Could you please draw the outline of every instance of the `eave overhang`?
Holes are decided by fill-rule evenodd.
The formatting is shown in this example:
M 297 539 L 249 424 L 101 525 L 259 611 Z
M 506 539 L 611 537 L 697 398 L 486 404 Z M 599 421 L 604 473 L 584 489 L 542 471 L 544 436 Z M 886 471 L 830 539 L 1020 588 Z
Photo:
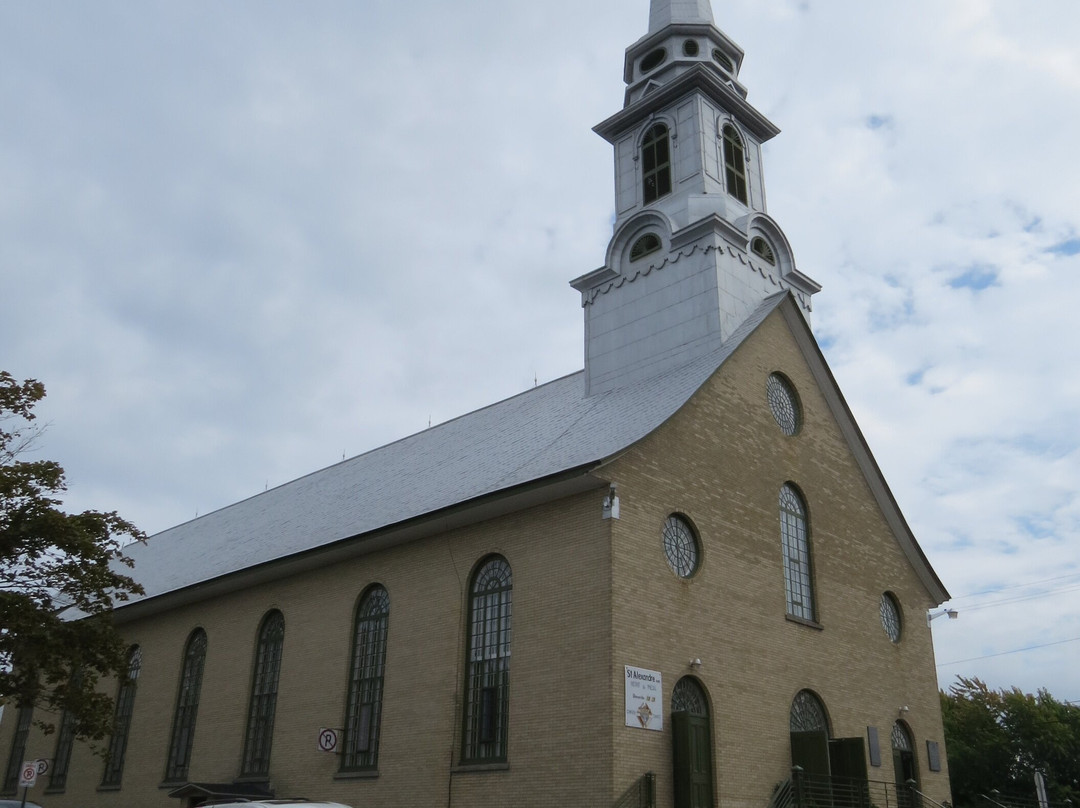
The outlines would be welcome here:
M 117 606 L 111 613 L 115 624 L 121 624 L 250 587 L 325 567 L 384 549 L 408 543 L 588 491 L 607 487 L 610 482 L 591 474 L 604 460 L 598 460 L 543 478 L 485 495 L 391 525 L 272 560 L 154 596 Z
M 627 48 L 624 64 L 624 81 L 628 86 L 634 82 L 633 65 L 641 55 L 669 39 L 672 35 L 683 36 L 705 35 L 714 40 L 733 61 L 736 73 L 740 70 L 745 53 L 742 48 L 716 26 L 708 23 L 695 23 L 685 22 L 670 25 L 646 35 Z
M 691 69 L 595 126 L 593 131 L 614 145 L 620 137 L 650 115 L 695 92 L 700 92 L 733 115 L 741 124 L 761 142 L 767 141 L 779 134 L 780 129 L 741 97 L 733 88 L 711 69 L 701 65 L 695 65 Z

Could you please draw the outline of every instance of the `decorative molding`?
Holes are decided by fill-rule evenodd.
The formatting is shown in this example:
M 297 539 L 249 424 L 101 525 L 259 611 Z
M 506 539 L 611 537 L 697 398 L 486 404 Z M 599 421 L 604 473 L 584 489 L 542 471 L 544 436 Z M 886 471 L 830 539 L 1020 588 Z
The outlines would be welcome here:
M 628 274 L 619 274 L 613 278 L 607 279 L 588 289 L 579 289 L 582 293 L 582 308 L 590 305 L 600 296 L 661 270 L 685 257 L 689 257 L 700 251 L 706 255 L 712 252 L 724 253 L 724 247 L 719 245 L 705 245 L 695 244 L 687 248 L 673 250 L 658 263 L 650 262 L 635 268 L 633 272 Z M 797 287 L 783 280 L 759 263 L 748 259 L 746 253 L 728 246 L 727 253 L 738 259 L 740 263 L 759 275 L 779 291 L 790 291 L 804 310 L 812 311 L 810 297 Z M 603 277 L 598 270 L 578 280 L 580 281 L 591 276 Z

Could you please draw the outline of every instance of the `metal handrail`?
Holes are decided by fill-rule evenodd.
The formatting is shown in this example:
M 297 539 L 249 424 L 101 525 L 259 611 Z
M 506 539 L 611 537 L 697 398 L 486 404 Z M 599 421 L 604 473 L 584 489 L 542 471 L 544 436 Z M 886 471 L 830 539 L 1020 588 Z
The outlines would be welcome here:
M 645 773 L 632 784 L 616 802 L 614 808 L 654 808 L 656 801 L 655 774 L 651 771 Z

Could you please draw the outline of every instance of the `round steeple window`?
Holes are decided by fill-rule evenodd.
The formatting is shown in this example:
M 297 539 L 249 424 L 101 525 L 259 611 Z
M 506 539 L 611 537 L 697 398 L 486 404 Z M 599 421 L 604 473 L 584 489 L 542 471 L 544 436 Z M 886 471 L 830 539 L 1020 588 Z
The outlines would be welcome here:
M 667 51 L 663 48 L 657 48 L 652 51 L 643 58 L 639 64 L 639 68 L 642 74 L 650 72 L 662 64 L 667 59 Z
M 713 50 L 712 55 L 715 62 L 724 70 L 728 73 L 734 73 L 734 65 L 729 57 L 718 48 Z

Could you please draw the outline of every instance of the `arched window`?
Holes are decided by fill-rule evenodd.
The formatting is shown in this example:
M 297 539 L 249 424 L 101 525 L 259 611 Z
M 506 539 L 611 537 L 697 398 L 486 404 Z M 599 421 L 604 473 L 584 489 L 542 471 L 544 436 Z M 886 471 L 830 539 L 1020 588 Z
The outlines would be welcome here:
M 67 778 L 74 741 L 75 723 L 75 718 L 71 711 L 65 709 L 61 718 L 54 755 L 53 764 L 49 770 L 49 791 L 58 792 L 65 790 Z M 81 674 L 77 671 L 72 677 L 72 687 L 77 690 L 81 682 Z
M 345 737 L 341 765 L 341 771 L 371 770 L 376 767 L 377 761 L 389 612 L 389 597 L 386 589 L 378 584 L 369 588 L 357 606 L 354 622 L 353 646 L 345 722 Z
M 102 780 L 102 787 L 120 787 L 121 781 L 138 677 L 141 667 L 141 649 L 136 644 L 129 651 L 127 668 L 121 678 L 116 699 L 114 717 L 114 729 L 107 753 L 104 774 Z
M 501 556 L 492 556 L 483 562 L 473 576 L 470 589 L 462 755 L 463 762 L 505 761 L 507 757 L 509 669 L 510 665 L 512 606 L 512 579 L 510 565 Z
M 15 794 L 18 787 L 21 766 L 24 759 L 28 737 L 32 721 L 33 708 L 32 704 L 24 704 L 18 708 L 18 712 L 15 724 L 15 730 L 10 751 L 8 765 L 5 773 L 2 790 L 4 794 Z
M 794 698 L 791 707 L 789 721 L 789 728 L 791 733 L 804 732 L 823 732 L 828 734 L 828 721 L 824 706 L 818 697 L 812 692 L 808 690 L 802 690 Z
M 779 505 L 787 612 L 792 616 L 811 621 L 816 620 L 813 588 L 807 510 L 802 498 L 792 485 L 785 483 L 780 492 Z
M 241 776 L 267 776 L 269 772 L 270 757 L 284 635 L 284 618 L 280 611 L 272 610 L 264 619 L 259 630 L 252 683 L 241 771 Z
M 708 709 L 706 696 L 700 684 L 693 677 L 683 677 L 678 681 L 673 689 L 671 701 L 671 709 L 673 713 L 684 712 L 697 717 L 708 717 Z
M 630 253 L 630 260 L 635 261 L 645 256 L 661 249 L 661 239 L 654 233 L 646 233 L 640 237 L 633 243 Z
M 733 125 L 724 124 L 722 131 L 726 183 L 728 193 L 744 204 L 748 204 L 748 200 L 744 148 L 742 139 Z
M 646 133 L 641 150 L 643 189 L 643 203 L 648 204 L 671 192 L 672 187 L 671 178 L 670 143 L 668 128 L 662 124 L 656 124 Z
M 751 251 L 760 257 L 768 263 L 775 266 L 776 263 L 775 254 L 770 244 L 763 237 L 757 236 L 751 240 Z
M 200 698 L 201 686 L 207 648 L 207 635 L 203 629 L 197 628 L 191 633 L 184 649 L 179 685 L 175 707 L 165 776 L 166 782 L 187 781 L 193 743 L 195 727 Z

